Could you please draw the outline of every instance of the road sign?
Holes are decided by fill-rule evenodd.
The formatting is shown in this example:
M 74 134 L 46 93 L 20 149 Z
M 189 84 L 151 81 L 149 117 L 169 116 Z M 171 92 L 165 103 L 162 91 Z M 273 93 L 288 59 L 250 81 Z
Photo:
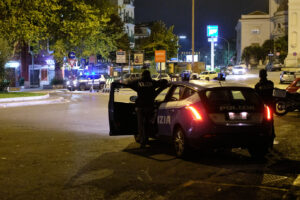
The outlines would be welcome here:
M 267 55 L 269 56 L 273 56 L 275 55 L 271 53 L 269 54 Z
M 280 52 L 276 52 L 276 56 L 280 56 Z
M 155 62 L 158 63 L 162 62 L 166 62 L 166 51 L 164 50 L 156 50 L 155 53 Z
M 216 37 L 210 37 L 209 39 L 208 37 L 208 42 L 217 42 L 218 40 L 218 38 Z
M 216 25 L 208 25 L 207 28 L 207 37 L 218 37 L 218 26 Z
M 73 52 L 69 52 L 68 57 L 71 59 L 75 59 L 76 57 L 75 53 Z
M 126 51 L 117 51 L 116 54 L 116 63 L 122 64 L 126 63 Z

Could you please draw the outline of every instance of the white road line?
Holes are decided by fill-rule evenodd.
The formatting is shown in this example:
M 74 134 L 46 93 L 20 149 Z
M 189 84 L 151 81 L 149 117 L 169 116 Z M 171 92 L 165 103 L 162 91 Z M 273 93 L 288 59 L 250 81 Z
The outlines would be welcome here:
M 298 176 L 293 183 L 293 186 L 297 186 L 300 187 L 300 175 L 298 175 Z

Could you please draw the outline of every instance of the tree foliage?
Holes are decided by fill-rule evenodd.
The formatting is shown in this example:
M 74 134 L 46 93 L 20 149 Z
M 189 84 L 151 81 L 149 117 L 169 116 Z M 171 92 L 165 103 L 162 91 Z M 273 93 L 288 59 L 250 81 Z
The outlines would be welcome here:
M 247 65 L 249 64 L 253 64 L 255 63 L 250 63 L 251 60 L 256 63 L 260 60 L 264 58 L 264 53 L 262 47 L 261 47 L 258 45 L 252 45 L 247 47 L 243 50 L 242 59 L 245 60 L 245 61 Z
M 171 57 L 175 57 L 177 55 L 178 43 L 178 37 L 173 33 L 174 27 L 173 25 L 169 28 L 165 27 L 167 26 L 161 21 L 157 21 L 159 22 L 154 22 L 151 28 L 151 33 L 149 37 L 143 38 L 138 41 L 136 45 L 139 50 L 144 50 L 146 59 L 153 59 L 155 50 L 166 50 L 167 52 L 167 58 L 170 59 Z
M 117 8 L 111 5 L 108 0 L 32 0 L 28 1 L 20 0 L 2 0 L 0 3 L 0 36 L 7 38 L 11 45 L 18 43 L 17 48 L 26 45 L 34 46 L 38 50 L 46 47 L 41 44 L 48 44 L 42 41 L 48 41 L 50 44 L 50 49 L 54 51 L 54 56 L 58 66 L 62 65 L 64 57 L 66 57 L 70 51 L 74 51 L 77 56 L 87 56 L 100 54 L 104 57 L 108 57 L 110 52 L 116 50 L 119 45 L 127 46 L 121 38 L 124 38 L 123 25 L 117 14 Z

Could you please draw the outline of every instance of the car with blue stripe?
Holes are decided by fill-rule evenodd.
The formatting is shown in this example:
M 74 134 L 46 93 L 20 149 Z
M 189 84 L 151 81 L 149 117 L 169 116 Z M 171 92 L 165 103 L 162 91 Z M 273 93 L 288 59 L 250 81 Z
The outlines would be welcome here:
M 153 114 L 153 118 L 150 138 L 167 139 L 173 143 L 176 155 L 179 157 L 185 156 L 190 149 L 215 148 L 247 148 L 252 157 L 259 158 L 263 158 L 272 147 L 275 136 L 273 116 L 271 107 L 265 105 L 254 89 L 245 85 L 225 83 L 218 81 L 209 81 L 194 80 L 187 82 L 173 82 L 156 97 Z M 134 135 L 137 139 L 137 120 L 134 101 L 136 95 L 135 92 L 128 88 L 123 88 L 117 84 L 112 84 L 109 100 L 109 115 L 110 135 Z M 123 89 L 125 94 L 121 94 Z

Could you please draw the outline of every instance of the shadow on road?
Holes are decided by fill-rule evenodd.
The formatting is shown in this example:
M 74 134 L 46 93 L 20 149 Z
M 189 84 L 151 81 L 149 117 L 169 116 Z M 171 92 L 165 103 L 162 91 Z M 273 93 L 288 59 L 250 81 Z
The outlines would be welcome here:
M 88 163 L 77 172 L 65 185 L 65 190 L 73 190 L 82 189 L 82 187 L 95 187 L 102 191 L 105 199 L 155 199 L 163 196 L 163 199 L 199 199 L 199 197 L 208 197 L 205 199 L 239 199 L 242 197 L 245 199 L 275 199 L 284 195 L 286 199 L 291 199 L 295 198 L 293 191 L 300 189 L 291 186 L 297 174 L 300 174 L 300 161 L 290 160 L 283 157 L 275 150 L 269 154 L 264 162 L 259 162 L 254 160 L 243 150 L 238 149 L 234 151 L 220 152 L 195 152 L 185 159 L 177 159 L 174 155 L 171 145 L 159 141 L 153 140 L 146 149 L 140 149 L 138 143 L 133 143 L 121 152 L 113 152 L 104 154 Z

